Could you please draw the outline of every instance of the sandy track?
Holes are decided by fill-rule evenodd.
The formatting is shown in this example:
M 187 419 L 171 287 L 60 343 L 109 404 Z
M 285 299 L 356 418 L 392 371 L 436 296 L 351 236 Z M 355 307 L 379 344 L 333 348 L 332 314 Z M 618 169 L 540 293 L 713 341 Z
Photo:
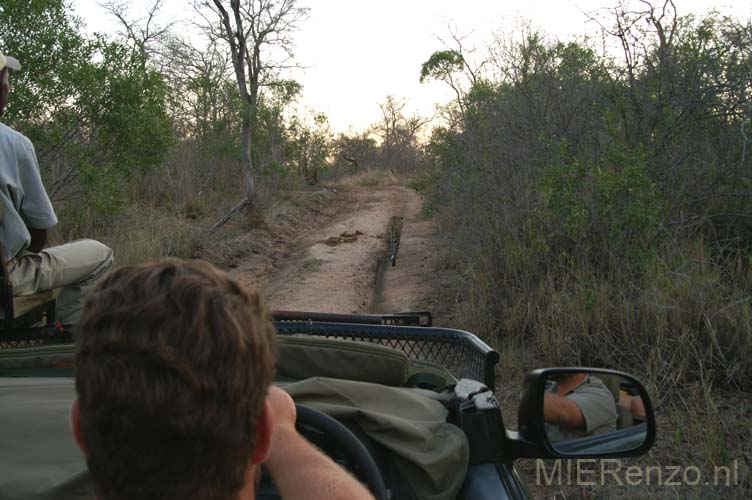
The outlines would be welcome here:
M 260 276 L 253 266 L 242 262 L 232 274 L 241 281 L 253 283 L 260 288 L 266 303 L 273 309 L 348 313 L 404 311 L 413 308 L 425 294 L 424 279 L 430 271 L 430 235 L 433 228 L 432 222 L 419 218 L 421 200 L 414 191 L 400 186 L 378 187 L 371 188 L 356 186 L 350 188 L 338 214 L 312 227 L 305 227 L 300 238 L 292 243 L 276 266 Z M 396 268 L 385 262 L 385 235 L 387 224 L 392 216 L 404 216 L 403 233 Z

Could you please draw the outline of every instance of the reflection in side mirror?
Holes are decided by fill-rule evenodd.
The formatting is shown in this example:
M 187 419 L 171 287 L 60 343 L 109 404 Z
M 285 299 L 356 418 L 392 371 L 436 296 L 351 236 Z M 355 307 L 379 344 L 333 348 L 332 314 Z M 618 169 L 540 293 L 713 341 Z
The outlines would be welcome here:
M 639 383 L 619 375 L 595 371 L 562 371 L 547 372 L 543 394 L 543 416 L 545 433 L 552 448 L 558 453 L 564 455 L 576 455 L 627 452 L 641 447 L 647 439 L 648 433 L 644 400 L 648 397 Z

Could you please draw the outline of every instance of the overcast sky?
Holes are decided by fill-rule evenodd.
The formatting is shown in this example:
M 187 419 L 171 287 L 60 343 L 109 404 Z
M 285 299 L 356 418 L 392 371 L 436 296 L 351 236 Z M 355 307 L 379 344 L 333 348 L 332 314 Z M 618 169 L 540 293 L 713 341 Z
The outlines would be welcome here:
M 294 76 L 304 87 L 302 103 L 328 115 L 333 131 L 360 130 L 379 119 L 380 112 L 378 105 L 388 94 L 408 98 L 408 110 L 427 116 L 433 115 L 434 104 L 451 100 L 451 93 L 439 82 L 420 84 L 418 80 L 421 65 L 433 51 L 443 48 L 437 36 L 447 37 L 449 25 L 455 26 L 460 34 L 469 34 L 468 43 L 482 46 L 495 30 L 511 29 L 519 19 L 527 19 L 545 32 L 561 39 L 597 31 L 597 27 L 583 12 L 591 13 L 614 4 L 611 0 L 526 0 L 522 1 L 484 0 L 301 0 L 301 5 L 310 6 L 310 18 L 302 23 L 296 38 L 296 59 L 307 69 Z M 680 14 L 703 13 L 713 9 L 745 19 L 752 17 L 752 0 L 675 0 Z M 110 33 L 117 31 L 117 26 L 98 4 L 98 0 L 72 0 L 76 13 L 84 19 L 89 30 Z M 176 19 L 190 19 L 193 15 L 189 0 L 165 0 L 164 23 Z M 135 0 L 131 2 L 135 12 L 151 0 Z

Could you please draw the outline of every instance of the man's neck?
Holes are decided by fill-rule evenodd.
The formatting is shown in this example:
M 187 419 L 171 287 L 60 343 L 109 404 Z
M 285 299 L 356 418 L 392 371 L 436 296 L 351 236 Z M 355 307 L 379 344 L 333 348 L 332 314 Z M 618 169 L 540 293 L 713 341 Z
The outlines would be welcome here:
M 246 474 L 244 486 L 237 495 L 237 500 L 254 500 L 255 496 L 255 486 L 258 482 L 261 469 L 260 466 L 250 466 Z
M 569 391 L 579 384 L 588 376 L 584 373 L 573 373 L 573 374 L 564 378 L 557 382 L 558 393 L 562 395 L 566 395 Z

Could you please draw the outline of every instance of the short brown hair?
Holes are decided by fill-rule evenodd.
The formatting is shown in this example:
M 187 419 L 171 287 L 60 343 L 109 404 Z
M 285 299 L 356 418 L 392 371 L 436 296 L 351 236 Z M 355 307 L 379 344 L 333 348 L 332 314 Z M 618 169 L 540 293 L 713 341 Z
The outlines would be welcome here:
M 84 306 L 84 313 L 76 330 L 75 373 L 80 412 L 80 428 L 87 451 L 87 462 L 99 494 L 107 500 L 158 499 L 183 499 L 222 500 L 234 498 L 243 485 L 255 439 L 255 429 L 273 375 L 276 343 L 273 323 L 255 291 L 244 288 L 207 262 L 170 259 L 148 264 L 124 267 L 110 273 L 98 284 Z

